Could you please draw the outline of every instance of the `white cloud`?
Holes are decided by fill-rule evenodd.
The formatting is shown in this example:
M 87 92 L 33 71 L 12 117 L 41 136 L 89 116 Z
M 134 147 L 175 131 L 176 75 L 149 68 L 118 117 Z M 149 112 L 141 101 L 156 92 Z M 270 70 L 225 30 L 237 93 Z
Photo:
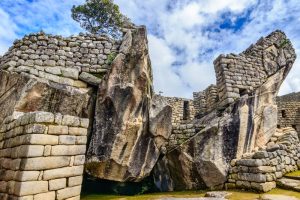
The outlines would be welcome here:
M 15 32 L 17 31 L 17 26 L 10 20 L 9 16 L 5 11 L 0 8 L 0 17 L 1 21 L 0 26 L 0 55 L 6 52 L 10 45 L 11 45 L 11 41 L 13 41 L 17 36 Z
M 156 91 L 163 90 L 165 95 L 191 97 L 193 91 L 203 90 L 210 84 L 215 83 L 215 75 L 213 65 L 213 61 L 220 53 L 239 53 L 258 40 L 261 36 L 265 36 L 275 29 L 283 29 L 292 40 L 296 49 L 300 49 L 300 41 L 299 30 L 294 25 L 299 23 L 300 16 L 300 10 L 299 5 L 296 0 L 291 1 L 277 0 L 273 1 L 269 0 L 264 1 L 250 0 L 232 0 L 222 1 L 218 0 L 202 1 L 173 1 L 172 10 L 168 10 L 168 1 L 163 1 L 159 3 L 152 1 L 146 3 L 138 1 L 130 1 L 129 4 L 119 2 L 122 10 L 136 21 L 147 25 L 150 32 L 150 36 L 153 37 L 152 33 L 158 32 L 161 39 L 159 45 L 150 40 L 150 52 L 157 51 L 163 48 L 168 50 L 173 56 L 167 63 L 160 62 L 164 54 L 157 56 L 152 52 L 151 55 L 154 71 Z M 249 9 L 253 9 L 248 21 L 238 30 L 228 29 L 224 29 L 219 32 L 214 31 L 220 24 L 225 17 L 221 14 L 229 13 L 233 24 L 239 16 L 245 15 Z M 300 90 L 299 78 L 300 66 L 298 60 L 282 87 L 280 94 Z M 165 72 L 172 77 L 176 74 L 176 79 L 172 79 L 172 84 L 168 84 L 165 79 L 160 77 L 165 77 Z M 170 67 L 175 62 L 183 62 L 175 67 Z M 162 76 L 161 69 L 165 70 Z M 176 49 L 181 52 L 176 54 Z M 148 17 L 150 12 L 152 18 Z
M 215 83 L 215 77 L 213 61 L 220 53 L 238 53 L 242 51 L 261 37 L 276 29 L 283 29 L 292 41 L 296 50 L 300 54 L 300 27 L 296 26 L 300 23 L 300 5 L 297 0 L 266 0 L 262 1 L 256 0 L 186 0 L 149 0 L 145 1 L 135 0 L 114 0 L 120 7 L 121 11 L 131 18 L 136 24 L 144 24 L 148 27 L 150 54 L 153 68 L 155 91 L 164 91 L 164 95 L 191 97 L 193 91 L 203 90 L 210 84 Z M 37 0 L 30 2 L 26 0 L 0 0 L 0 53 L 9 46 L 16 37 L 20 37 L 24 34 L 42 29 L 49 33 L 66 35 L 75 34 L 82 30 L 77 23 L 71 19 L 70 7 L 74 4 L 80 4 L 85 0 L 66 1 L 44 0 Z M 297 60 L 295 65 L 281 89 L 280 94 L 300 90 L 300 61 Z M 248 10 L 252 10 L 247 22 L 237 29 L 220 29 L 219 25 L 224 22 L 225 18 L 233 23 L 237 23 L 240 16 L 247 16 Z

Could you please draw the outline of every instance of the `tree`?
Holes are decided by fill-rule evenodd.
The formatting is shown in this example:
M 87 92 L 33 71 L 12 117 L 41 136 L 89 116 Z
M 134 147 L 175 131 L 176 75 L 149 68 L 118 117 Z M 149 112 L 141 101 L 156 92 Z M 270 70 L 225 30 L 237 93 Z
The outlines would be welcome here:
M 113 0 L 86 0 L 85 4 L 77 6 L 73 6 L 71 12 L 72 10 L 72 18 L 76 21 L 80 23 L 81 27 L 94 34 L 107 34 L 113 36 L 111 37 L 116 37 L 120 36 L 120 30 L 123 24 L 129 19 L 121 13 L 118 5 L 114 4 Z

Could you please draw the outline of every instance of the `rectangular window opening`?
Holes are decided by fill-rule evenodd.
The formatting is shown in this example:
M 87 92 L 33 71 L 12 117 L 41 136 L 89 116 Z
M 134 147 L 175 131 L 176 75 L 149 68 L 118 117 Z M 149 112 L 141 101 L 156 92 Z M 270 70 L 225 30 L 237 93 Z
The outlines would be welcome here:
M 286 112 L 287 111 L 283 110 L 281 112 L 282 118 L 286 118 L 287 117 Z
M 277 125 L 277 128 L 280 129 L 282 127 L 279 125 Z
M 183 120 L 188 120 L 190 116 L 189 107 L 189 101 L 184 101 L 183 106 Z

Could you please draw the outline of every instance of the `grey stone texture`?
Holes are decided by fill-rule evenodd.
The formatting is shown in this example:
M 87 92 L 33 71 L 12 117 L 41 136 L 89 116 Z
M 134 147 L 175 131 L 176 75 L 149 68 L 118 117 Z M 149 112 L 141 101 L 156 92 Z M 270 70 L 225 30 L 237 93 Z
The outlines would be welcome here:
M 94 131 L 92 134 L 87 153 L 86 172 L 91 175 L 99 178 L 123 182 L 128 181 L 140 181 L 149 175 L 160 155 L 161 150 L 163 150 L 171 133 L 171 108 L 163 99 L 155 98 L 153 93 L 152 76 L 152 70 L 149 55 L 146 31 L 145 27 L 139 27 L 133 30 L 129 30 L 124 37 L 121 45 L 120 52 L 112 63 L 111 68 L 111 72 L 103 79 L 99 88 L 96 103 L 96 107 L 94 125 Z
M 282 176 L 287 173 L 298 170 L 299 166 L 298 167 L 297 163 L 299 159 L 300 151 L 300 146 L 299 139 L 297 133 L 292 127 L 286 128 L 278 129 L 273 136 L 273 142 L 271 141 L 267 143 L 265 148 L 251 154 L 245 155 L 243 156 L 247 158 L 236 159 L 231 161 L 231 167 L 229 171 L 228 181 L 227 186 L 257 190 L 261 192 L 266 192 L 276 187 L 276 181 L 284 182 L 284 180 L 281 181 Z M 270 147 L 278 145 L 279 149 L 270 148 Z
M 277 115 L 278 121 L 278 127 L 292 127 L 300 133 L 300 92 L 296 93 L 293 93 L 282 96 L 277 97 L 276 99 L 278 107 L 278 117 Z
M 62 127 L 60 123 L 55 123 L 54 120 L 56 118 L 55 114 L 47 112 L 35 111 L 37 112 L 20 113 L 16 116 L 12 115 L 5 118 L 0 126 L 0 196 L 2 200 L 15 198 L 42 199 L 52 200 L 65 199 L 80 195 L 83 170 L 83 162 L 74 162 L 78 156 L 85 157 L 86 143 L 81 143 L 80 145 L 70 144 L 69 140 L 59 140 L 60 137 L 70 137 L 70 133 L 70 129 L 74 128 L 80 129 L 82 133 L 80 136 L 71 136 L 72 137 L 87 137 L 87 127 L 80 127 L 79 123 L 75 128 L 71 123 L 65 124 L 64 129 L 56 129 L 56 131 L 51 131 L 52 126 Z M 57 135 L 60 130 L 64 130 L 61 134 Z M 77 118 L 80 120 L 87 120 L 85 119 Z

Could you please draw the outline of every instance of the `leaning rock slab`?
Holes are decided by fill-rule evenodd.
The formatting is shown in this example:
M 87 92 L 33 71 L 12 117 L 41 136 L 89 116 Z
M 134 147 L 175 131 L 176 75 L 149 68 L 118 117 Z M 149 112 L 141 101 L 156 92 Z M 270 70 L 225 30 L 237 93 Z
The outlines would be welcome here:
M 144 26 L 136 29 L 128 31 L 122 43 L 120 53 L 116 57 L 112 64 L 110 73 L 102 81 L 98 91 L 94 128 L 87 153 L 86 172 L 91 175 L 99 178 L 117 181 L 139 181 L 149 175 L 159 156 L 161 149 L 168 138 L 171 131 L 171 108 L 166 104 L 157 103 L 158 99 L 152 99 L 153 94 L 152 81 L 152 73 L 147 44 L 146 31 Z

